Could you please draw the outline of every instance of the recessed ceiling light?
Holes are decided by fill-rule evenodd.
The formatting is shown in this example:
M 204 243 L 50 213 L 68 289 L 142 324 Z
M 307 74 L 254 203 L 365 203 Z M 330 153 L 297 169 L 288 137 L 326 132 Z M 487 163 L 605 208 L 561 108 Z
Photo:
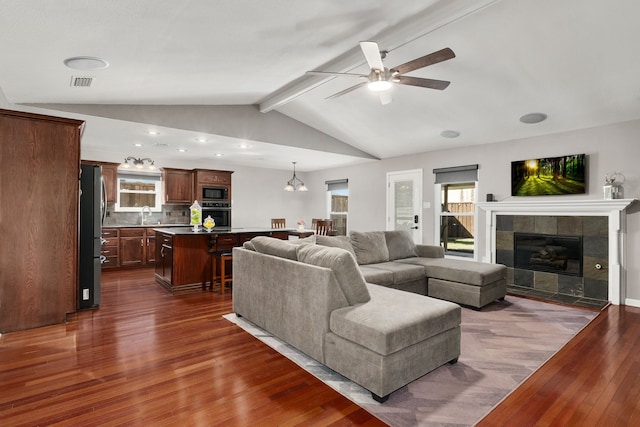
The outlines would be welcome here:
M 208 140 L 206 138 L 200 137 L 195 139 L 197 140 L 195 141 L 199 142 L 204 143 L 202 142 L 207 142 Z
M 216 153 L 215 156 L 217 157 L 221 157 L 224 155 L 221 153 Z
M 108 62 L 102 59 L 94 57 L 81 56 L 74 57 L 68 58 L 63 61 L 66 66 L 73 69 L 82 70 L 96 70 L 103 69 L 108 67 Z
M 136 147 L 141 147 L 144 145 L 141 143 L 134 143 L 133 145 Z
M 187 149 L 183 148 L 178 148 L 177 151 L 182 152 L 187 152 Z
M 547 115 L 543 113 L 528 113 L 519 118 L 521 122 L 527 124 L 533 124 L 541 122 L 547 119 Z
M 440 135 L 445 138 L 457 138 L 459 135 L 460 137 L 460 132 L 453 130 L 443 130 Z
M 161 134 L 157 131 L 153 130 L 149 130 L 148 132 L 147 130 L 147 134 L 152 135 L 157 135 Z
M 239 144 L 238 146 L 239 148 L 244 149 L 249 148 L 249 145 L 247 144 L 242 143 L 244 144 Z

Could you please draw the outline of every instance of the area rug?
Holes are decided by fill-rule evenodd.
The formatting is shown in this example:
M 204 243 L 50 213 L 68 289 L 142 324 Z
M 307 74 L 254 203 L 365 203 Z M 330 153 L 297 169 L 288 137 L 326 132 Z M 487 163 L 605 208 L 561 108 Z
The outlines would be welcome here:
M 475 424 L 591 321 L 596 317 L 597 312 L 511 296 L 507 296 L 506 300 L 493 303 L 479 311 L 462 308 L 462 324 L 461 353 L 458 363 L 452 365 L 446 364 L 393 393 L 385 403 L 381 404 L 372 399 L 370 393 L 366 390 L 244 319 L 228 313 L 224 317 L 276 350 L 336 390 L 392 426 L 466 426 Z

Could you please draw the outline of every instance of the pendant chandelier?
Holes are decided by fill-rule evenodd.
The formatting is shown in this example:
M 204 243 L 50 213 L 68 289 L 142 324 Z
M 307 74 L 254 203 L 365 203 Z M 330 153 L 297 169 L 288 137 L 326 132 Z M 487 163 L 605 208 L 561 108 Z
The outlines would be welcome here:
M 296 162 L 292 162 L 293 164 L 293 175 L 291 179 L 287 182 L 287 184 L 284 189 L 286 191 L 299 191 L 303 192 L 308 190 L 303 181 L 296 176 L 295 167 Z

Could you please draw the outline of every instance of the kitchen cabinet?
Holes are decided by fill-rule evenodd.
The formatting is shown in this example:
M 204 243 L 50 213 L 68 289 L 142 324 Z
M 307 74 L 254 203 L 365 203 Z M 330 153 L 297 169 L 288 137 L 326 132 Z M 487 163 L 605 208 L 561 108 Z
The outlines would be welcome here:
M 102 255 L 106 257 L 105 261 L 102 265 L 102 269 L 128 268 L 149 266 L 155 264 L 156 256 L 156 237 L 154 229 L 150 227 L 115 227 L 111 228 L 103 228 L 102 233 L 102 237 L 104 240 L 102 247 Z
M 103 269 L 111 269 L 119 267 L 119 230 L 116 228 L 103 228 L 101 234 L 103 241 L 101 251 L 101 255 L 105 258 L 101 265 Z
M 173 237 L 165 234 L 157 234 L 156 254 L 155 273 L 156 280 L 162 283 L 173 283 Z
M 0 203 L 1 209 L 0 232 L 0 334 L 66 322 L 67 314 L 76 311 L 78 289 L 80 158 L 80 146 L 83 121 L 72 119 L 0 109 Z
M 212 271 L 212 263 L 211 258 L 213 253 L 227 252 L 256 236 L 268 236 L 284 240 L 288 240 L 288 231 L 275 231 L 271 229 L 245 229 L 240 233 L 232 231 L 208 232 L 194 232 L 188 227 L 181 228 L 169 228 L 157 229 L 156 261 L 155 276 L 156 282 L 173 294 L 202 289 L 211 281 Z
M 87 160 L 83 160 L 81 164 L 101 165 L 103 179 L 105 184 L 106 198 L 107 203 L 116 203 L 117 199 L 117 187 L 118 171 L 119 163 L 104 162 Z
M 163 168 L 162 177 L 163 175 L 164 197 L 164 202 L 167 204 L 191 204 L 195 200 L 193 197 L 193 172 L 189 170 Z
M 148 265 L 155 264 L 156 258 L 156 236 L 155 232 L 153 228 L 146 228 L 146 244 L 145 263 Z
M 203 187 L 218 187 L 227 188 L 229 203 L 232 199 L 231 188 L 231 179 L 232 171 L 210 170 L 200 169 L 196 169 L 193 171 L 194 177 L 194 187 L 195 191 L 194 196 L 194 200 L 202 201 L 203 197 L 202 192 Z
M 119 246 L 120 262 L 120 266 L 123 267 L 139 266 L 143 264 L 145 260 L 145 228 L 122 228 L 120 231 Z

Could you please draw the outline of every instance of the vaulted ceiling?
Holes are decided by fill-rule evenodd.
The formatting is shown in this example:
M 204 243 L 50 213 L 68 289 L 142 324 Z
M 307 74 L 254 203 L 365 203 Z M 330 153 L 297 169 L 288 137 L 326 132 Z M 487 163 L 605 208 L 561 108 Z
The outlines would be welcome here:
M 640 34 L 640 3 L 633 0 L 605 2 L 598 0 L 413 0 L 398 2 L 375 0 L 225 0 L 221 1 L 115 0 L 1 0 L 0 9 L 0 88 L 9 104 L 15 108 L 77 117 L 88 120 L 82 147 L 107 156 L 139 153 L 169 162 L 175 158 L 284 169 L 297 160 L 299 170 L 310 170 L 448 148 L 474 145 L 590 127 L 640 118 L 640 56 L 635 53 Z M 326 98 L 358 82 L 350 77 L 309 76 L 304 72 L 314 70 L 365 73 L 369 70 L 358 44 L 366 40 L 376 41 L 387 53 L 384 65 L 391 67 L 449 46 L 457 54 L 453 59 L 413 71 L 408 75 L 451 81 L 449 88 L 441 90 L 394 85 L 391 104 L 382 105 L 376 95 L 364 87 L 334 99 Z M 105 69 L 83 71 L 69 68 L 62 61 L 73 56 L 100 57 L 109 63 Z M 539 124 L 523 124 L 518 119 L 526 113 L 542 112 L 549 117 Z M 77 77 L 93 77 L 90 87 L 74 87 L 71 83 Z M 457 131 L 458 138 L 443 138 L 442 131 Z M 160 135 L 149 136 L 147 130 L 158 130 Z

